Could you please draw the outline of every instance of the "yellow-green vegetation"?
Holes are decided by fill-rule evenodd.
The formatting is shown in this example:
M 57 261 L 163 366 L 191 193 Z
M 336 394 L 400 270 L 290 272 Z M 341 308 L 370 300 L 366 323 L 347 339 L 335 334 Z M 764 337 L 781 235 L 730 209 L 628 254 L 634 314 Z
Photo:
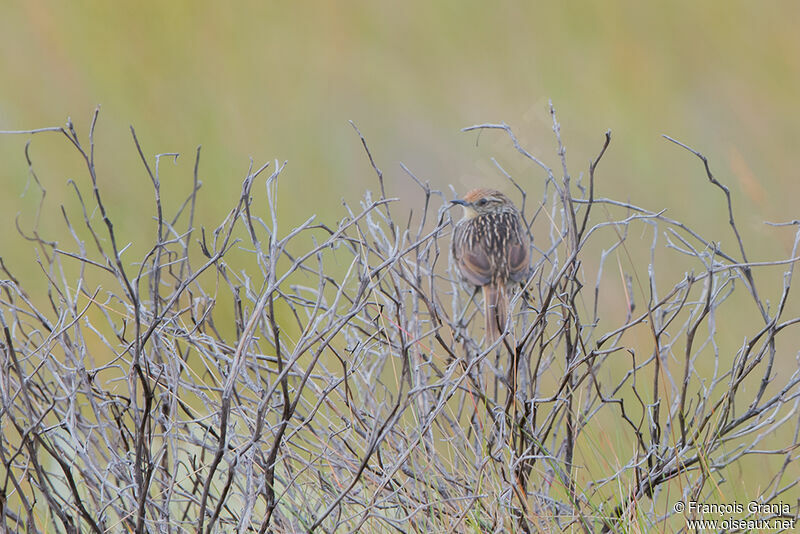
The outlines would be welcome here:
M 339 4 L 178 2 L 115 4 L 26 2 L 3 6 L 0 22 L 0 131 L 63 126 L 70 115 L 82 153 L 59 132 L 0 136 L 0 304 L 9 336 L 3 335 L 2 499 L 6 528 L 63 529 L 153 530 L 173 519 L 175 528 L 331 529 L 471 531 L 647 531 L 684 528 L 687 515 L 672 510 L 678 500 L 744 504 L 769 495 L 798 509 L 796 377 L 798 299 L 785 289 L 797 250 L 794 224 L 775 228 L 762 223 L 797 220 L 795 142 L 800 134 L 797 4 L 603 2 L 527 5 L 468 2 Z M 448 270 L 449 199 L 475 186 L 495 186 L 522 199 L 506 174 L 524 190 L 534 243 L 535 276 L 517 306 L 515 341 L 497 352 L 482 348 L 479 308 Z M 594 176 L 591 215 L 581 229 L 589 197 L 589 161 L 596 161 L 608 128 L 614 137 Z M 661 136 L 667 134 L 708 156 L 711 175 L 730 190 L 734 229 L 724 191 L 710 180 L 701 158 Z M 540 165 L 520 153 L 503 127 L 460 132 L 473 124 L 504 123 Z M 568 204 L 559 142 L 566 146 L 574 206 Z M 379 182 L 350 119 L 363 131 L 383 178 Z M 114 229 L 114 245 L 94 196 L 91 171 Z M 523 356 L 518 385 L 509 379 L 514 349 Z M 101 105 L 91 156 L 88 136 L 95 106 Z M 561 140 L 554 136 L 549 99 L 559 110 Z M 199 144 L 198 191 L 191 196 Z M 284 247 L 277 242 L 307 223 Z

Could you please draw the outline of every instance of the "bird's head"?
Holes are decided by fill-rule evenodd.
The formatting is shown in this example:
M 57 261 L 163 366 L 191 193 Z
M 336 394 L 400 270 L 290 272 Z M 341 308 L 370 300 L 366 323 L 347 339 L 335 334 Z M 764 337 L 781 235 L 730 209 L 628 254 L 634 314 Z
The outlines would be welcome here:
M 467 192 L 463 199 L 451 201 L 451 204 L 461 205 L 464 209 L 464 218 L 470 218 L 484 214 L 496 213 L 510 209 L 515 209 L 513 203 L 506 195 L 499 191 L 491 189 L 478 188 Z

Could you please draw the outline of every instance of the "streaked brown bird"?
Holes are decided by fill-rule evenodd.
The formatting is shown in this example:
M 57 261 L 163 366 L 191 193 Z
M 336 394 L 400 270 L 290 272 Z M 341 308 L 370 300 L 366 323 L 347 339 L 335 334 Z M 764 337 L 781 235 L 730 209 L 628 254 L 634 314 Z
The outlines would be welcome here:
M 476 288 L 482 288 L 483 294 L 487 344 L 493 343 L 505 328 L 509 312 L 509 298 L 510 286 L 525 281 L 530 270 L 531 244 L 529 234 L 518 209 L 506 195 L 497 190 L 480 188 L 469 191 L 462 200 L 455 200 L 451 203 L 461 205 L 464 210 L 464 217 L 455 225 L 452 242 L 451 253 L 463 280 Z

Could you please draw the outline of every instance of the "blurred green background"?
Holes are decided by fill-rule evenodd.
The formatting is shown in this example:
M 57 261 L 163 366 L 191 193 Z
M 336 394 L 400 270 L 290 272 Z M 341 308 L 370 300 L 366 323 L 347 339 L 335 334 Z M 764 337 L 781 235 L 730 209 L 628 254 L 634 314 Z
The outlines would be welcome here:
M 762 222 L 796 220 L 800 184 L 795 157 L 800 131 L 800 34 L 796 30 L 800 5 L 788 2 L 674 2 L 670 3 L 604 2 L 519 4 L 474 2 L 362 3 L 251 2 L 223 6 L 213 2 L 69 3 L 5 2 L 0 22 L 0 131 L 62 125 L 69 116 L 84 137 L 94 108 L 101 104 L 96 153 L 99 182 L 122 245 L 134 243 L 126 258 L 133 263 L 145 253 L 154 236 L 152 187 L 132 143 L 129 125 L 134 126 L 151 166 L 156 153 L 182 153 L 177 163 L 164 159 L 160 167 L 165 213 L 172 213 L 189 191 L 196 147 L 202 144 L 197 226 L 215 227 L 235 203 L 250 162 L 289 161 L 280 183 L 279 217 L 285 230 L 315 214 L 328 225 L 345 215 L 341 200 L 354 203 L 378 183 L 349 120 L 358 124 L 386 178 L 387 195 L 399 197 L 405 207 L 419 207 L 422 196 L 400 167 L 402 161 L 420 178 L 445 191 L 451 184 L 459 194 L 479 184 L 511 189 L 490 158 L 495 157 L 535 199 L 540 199 L 544 174 L 517 153 L 503 132 L 461 133 L 460 128 L 482 122 L 508 122 L 526 148 L 556 170 L 560 169 L 547 101 L 556 105 L 572 174 L 577 177 L 599 150 L 606 130 L 613 130 L 613 142 L 598 171 L 596 195 L 632 202 L 682 221 L 731 253 L 738 253 L 722 194 L 708 182 L 698 159 L 660 137 L 664 132 L 706 153 L 718 178 L 730 187 L 750 261 L 789 258 L 794 229 L 768 227 Z M 44 284 L 34 248 L 15 231 L 15 216 L 21 229 L 32 232 L 40 196 L 29 176 L 23 150 L 27 141 L 38 176 L 47 190 L 39 231 L 45 238 L 67 240 L 58 205 L 65 203 L 73 218 L 80 214 L 67 180 L 74 179 L 88 197 L 88 175 L 77 154 L 60 134 L 0 136 L 0 256 L 28 288 Z M 759 290 L 776 302 L 782 283 L 779 268 L 769 270 Z M 659 259 L 660 270 L 674 283 L 688 266 L 669 257 Z M 624 267 L 645 276 L 651 232 L 642 233 L 643 255 Z M 612 306 L 622 314 L 625 298 L 620 284 Z M 263 181 L 252 189 L 263 210 Z M 743 326 L 762 321 L 755 315 L 740 318 Z M 600 221 L 610 216 L 596 209 Z
M 770 228 L 762 222 L 796 219 L 800 182 L 795 159 L 800 130 L 800 34 L 796 30 L 800 5 L 788 2 L 675 2 L 671 3 L 605 2 L 520 4 L 471 2 L 399 3 L 324 3 L 254 2 L 223 6 L 213 2 L 68 3 L 6 2 L 0 20 L 0 130 L 15 130 L 60 125 L 70 116 L 84 137 L 95 106 L 101 105 L 96 152 L 99 182 L 122 244 L 134 243 L 129 262 L 141 256 L 152 241 L 153 192 L 131 139 L 129 124 L 134 126 L 151 165 L 156 153 L 180 152 L 177 164 L 163 159 L 160 170 L 166 213 L 171 213 L 189 191 L 196 147 L 202 145 L 198 225 L 214 228 L 235 203 L 252 157 L 256 165 L 276 159 L 289 162 L 281 179 L 279 213 L 284 230 L 316 213 L 328 225 L 345 215 L 340 200 L 355 202 L 378 183 L 349 120 L 358 124 L 386 178 L 387 193 L 413 208 L 423 198 L 399 166 L 401 162 L 438 189 L 452 185 L 459 194 L 479 184 L 510 188 L 489 158 L 495 157 L 538 200 L 544 174 L 516 153 L 503 132 L 461 133 L 460 128 L 478 123 L 506 121 L 525 147 L 555 169 L 560 169 L 547 103 L 552 100 L 558 111 L 572 174 L 578 176 L 600 149 L 606 128 L 615 136 L 598 172 L 597 195 L 630 201 L 687 223 L 731 253 L 738 252 L 721 192 L 708 183 L 698 159 L 660 137 L 664 132 L 706 153 L 718 178 L 730 187 L 750 261 L 788 258 L 794 230 Z M 76 153 L 59 134 L 0 136 L 0 256 L 23 283 L 44 284 L 34 250 L 14 229 L 15 220 L 28 233 L 33 228 L 40 196 L 30 179 L 23 152 L 27 141 L 38 174 L 47 191 L 40 231 L 45 238 L 66 240 L 59 204 L 77 208 L 67 181 L 73 178 L 88 196 L 88 176 Z M 782 281 L 775 268 L 760 287 L 767 298 L 777 300 Z M 647 233 L 640 266 L 645 271 L 651 234 Z M 253 192 L 263 200 L 263 184 Z M 742 317 L 744 325 L 761 318 Z
M 127 128 L 133 124 L 151 165 L 155 154 L 174 151 L 183 155 L 176 164 L 162 160 L 161 178 L 166 206 L 177 206 L 189 190 L 195 147 L 203 144 L 199 177 L 204 183 L 198 206 L 199 223 L 213 228 L 235 203 L 251 157 L 259 164 L 276 159 L 289 162 L 281 183 L 279 212 L 284 229 L 316 213 L 329 224 L 345 214 L 339 200 L 356 202 L 366 188 L 376 189 L 376 180 L 348 119 L 359 125 L 386 177 L 387 192 L 413 207 L 422 197 L 399 167 L 401 162 L 436 188 L 454 187 L 459 193 L 477 185 L 509 186 L 489 159 L 494 156 L 538 200 L 544 174 L 517 154 L 502 132 L 460 133 L 461 127 L 484 122 L 508 122 L 528 150 L 559 170 L 548 107 L 551 98 L 558 111 L 572 173 L 577 176 L 601 147 L 604 130 L 611 129 L 615 139 L 598 173 L 597 194 L 630 201 L 686 222 L 730 252 L 736 251 L 721 193 L 707 182 L 699 160 L 660 137 L 665 132 L 706 153 L 718 178 L 730 186 L 751 261 L 789 257 L 793 230 L 768 228 L 762 222 L 796 219 L 800 184 L 794 159 L 800 132 L 800 37 L 795 26 L 800 7 L 792 3 L 712 2 L 663 3 L 619 2 L 515 4 L 471 2 L 399 3 L 256 3 L 225 6 L 210 2 L 144 2 L 131 7 L 112 3 L 33 3 L 6 3 L 0 22 L 0 129 L 15 130 L 63 124 L 69 115 L 84 136 L 94 107 L 102 105 L 97 135 L 98 178 L 123 243 L 149 242 L 153 193 Z M 11 269 L 42 283 L 33 249 L 13 230 L 16 213 L 22 229 L 31 230 L 40 196 L 30 181 L 22 149 L 31 136 L 0 136 L 1 254 Z M 29 148 L 40 179 L 48 191 L 40 230 L 43 236 L 64 239 L 58 204 L 75 202 L 66 180 L 75 179 L 87 195 L 88 177 L 77 155 L 58 134 L 37 135 Z M 254 195 L 263 197 L 263 186 L 255 186 Z
M 401 162 L 438 189 L 452 185 L 459 194 L 479 184 L 510 188 L 489 158 L 494 157 L 538 200 L 544 174 L 516 153 L 502 132 L 462 133 L 460 128 L 478 123 L 506 121 L 528 150 L 559 170 L 548 105 L 551 99 L 558 110 L 572 173 L 577 176 L 598 152 L 606 128 L 615 136 L 598 172 L 597 195 L 626 200 L 681 220 L 732 253 L 737 250 L 721 193 L 707 182 L 698 159 L 660 137 L 666 132 L 706 153 L 718 178 L 730 187 L 751 262 L 789 257 L 794 230 L 769 228 L 762 222 L 796 219 L 800 184 L 795 157 L 800 131 L 800 34 L 796 30 L 800 5 L 788 2 L 603 2 L 518 4 L 473 2 L 363 3 L 250 2 L 223 6 L 214 2 L 69 3 L 5 2 L 0 22 L 0 130 L 14 130 L 60 125 L 71 116 L 80 134 L 85 136 L 94 107 L 102 105 L 97 133 L 97 163 L 101 188 L 123 245 L 132 241 L 129 262 L 141 257 L 153 237 L 153 192 L 130 137 L 129 124 L 134 126 L 150 163 L 157 153 L 181 152 L 177 165 L 162 159 L 161 176 L 166 213 L 171 213 L 190 190 L 195 148 L 202 145 L 197 226 L 215 227 L 235 203 L 250 161 L 289 161 L 281 180 L 279 213 L 284 230 L 314 214 L 330 225 L 345 214 L 339 201 L 355 202 L 377 182 L 348 119 L 359 125 L 386 177 L 387 194 L 400 197 L 406 207 L 419 206 L 422 197 L 399 166 Z M 30 233 L 40 197 L 29 177 L 23 150 L 32 135 L 0 136 L 0 256 L 24 284 L 43 285 L 34 250 L 14 229 L 15 219 Z M 67 180 L 74 179 L 88 196 L 88 174 L 74 151 L 58 133 L 33 137 L 30 152 L 47 194 L 39 230 L 45 238 L 65 240 L 60 204 L 79 214 Z M 774 268 L 761 290 L 775 301 L 782 283 Z M 263 185 L 256 185 L 253 193 L 263 201 Z M 674 264 L 677 278 L 688 267 Z
M 538 196 L 542 176 L 517 157 L 501 134 L 483 135 L 476 149 L 476 134 L 459 133 L 460 128 L 480 122 L 508 122 L 529 150 L 557 167 L 546 102 L 551 98 L 559 113 L 573 173 L 577 174 L 600 147 L 603 132 L 610 127 L 615 137 L 599 178 L 599 194 L 631 200 L 655 210 L 668 208 L 673 216 L 719 229 L 723 245 L 728 242 L 722 198 L 706 182 L 696 159 L 660 138 L 665 132 L 695 146 L 709 157 L 719 178 L 732 187 L 746 235 L 784 254 L 791 236 L 762 227 L 761 221 L 794 219 L 800 183 L 794 158 L 800 133 L 800 34 L 796 30 L 800 6 L 790 2 L 595 2 L 489 3 L 483 2 L 351 3 L 257 2 L 223 5 L 217 2 L 143 2 L 4 2 L 0 24 L 0 129 L 24 129 L 63 124 L 69 115 L 84 134 L 95 105 L 102 105 L 98 134 L 98 161 L 101 183 L 114 183 L 107 195 L 113 213 L 123 221 L 153 198 L 129 137 L 128 125 L 135 126 L 146 154 L 181 152 L 177 167 L 163 165 L 165 192 L 187 191 L 195 146 L 202 144 L 203 213 L 218 221 L 237 196 L 251 156 L 257 161 L 289 160 L 281 198 L 287 225 L 315 212 L 329 220 L 342 214 L 338 199 L 353 199 L 376 183 L 348 120 L 360 126 L 386 175 L 389 194 L 403 196 L 410 182 L 399 169 L 400 161 L 437 188 L 452 184 L 460 192 L 477 184 L 505 184 L 487 158 L 494 155 Z M 29 223 L 37 195 L 22 196 L 28 179 L 22 149 L 29 136 L 0 137 L 2 253 L 20 267 L 27 253 L 13 230 L 13 215 L 22 210 L 22 223 Z M 36 138 L 30 150 L 49 195 L 58 197 L 68 178 L 82 178 L 75 156 L 55 157 L 64 140 Z
M 789 257 L 794 230 L 769 228 L 762 221 L 797 220 L 800 183 L 795 159 L 800 135 L 800 31 L 800 4 L 793 2 L 482 2 L 257 2 L 226 4 L 204 1 L 136 2 L 3 2 L 0 18 L 0 131 L 62 125 L 69 115 L 84 136 L 95 106 L 102 105 L 97 133 L 97 166 L 107 205 L 125 242 L 151 239 L 152 188 L 138 158 L 128 127 L 134 125 L 147 158 L 166 151 L 183 154 L 176 164 L 163 159 L 160 171 L 165 202 L 174 207 L 189 193 L 196 145 L 202 145 L 198 218 L 203 225 L 214 227 L 235 203 L 250 161 L 289 160 L 280 187 L 280 215 L 284 230 L 316 213 L 328 225 L 345 215 L 339 199 L 355 202 L 377 182 L 348 119 L 359 126 L 386 178 L 387 192 L 412 207 L 422 199 L 400 168 L 400 162 L 438 189 L 452 185 L 460 194 L 479 184 L 509 188 L 489 158 L 494 157 L 538 200 L 544 175 L 519 156 L 502 133 L 461 133 L 460 128 L 478 123 L 506 121 L 529 151 L 560 170 L 548 109 L 550 99 L 558 111 L 572 173 L 577 176 L 600 150 L 605 130 L 612 129 L 613 142 L 598 171 L 597 195 L 626 200 L 683 221 L 732 253 L 737 251 L 722 194 L 707 182 L 699 160 L 660 137 L 667 133 L 708 155 L 717 179 L 730 186 L 741 232 L 754 262 Z M 76 154 L 58 134 L 0 136 L 0 255 L 22 282 L 43 283 L 33 248 L 14 229 L 16 213 L 22 229 L 31 229 L 40 197 L 30 180 L 23 152 L 27 140 L 40 179 L 48 191 L 40 228 L 44 236 L 66 239 L 58 205 L 73 202 L 66 180 L 75 179 L 87 194 L 88 177 Z M 763 291 L 775 303 L 782 282 L 779 269 L 773 269 Z M 747 316 L 734 321 L 753 333 L 762 324 L 749 303 Z M 792 370 L 795 347 L 784 347 L 779 365 Z M 742 332 L 731 329 L 730 347 L 740 346 Z M 649 244 L 652 234 L 636 236 Z

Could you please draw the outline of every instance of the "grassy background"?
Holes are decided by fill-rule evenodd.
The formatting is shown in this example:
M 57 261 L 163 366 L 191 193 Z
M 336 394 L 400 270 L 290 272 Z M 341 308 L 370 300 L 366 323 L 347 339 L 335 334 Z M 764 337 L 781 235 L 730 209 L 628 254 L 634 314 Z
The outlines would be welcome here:
M 366 135 L 388 177 L 390 193 L 401 195 L 407 181 L 399 171 L 399 161 L 440 188 L 452 183 L 459 190 L 485 183 L 505 185 L 486 159 L 493 154 L 536 190 L 540 176 L 528 171 L 502 139 L 485 136 L 476 150 L 474 134 L 461 134 L 458 129 L 477 122 L 508 122 L 531 151 L 555 164 L 546 108 L 549 98 L 557 105 L 573 165 L 581 165 L 598 150 L 605 128 L 616 136 L 599 186 L 603 195 L 624 197 L 656 209 L 667 208 L 695 223 L 724 224 L 723 205 L 715 191 L 704 185 L 696 162 L 658 137 L 664 132 L 690 143 L 708 155 L 720 177 L 732 187 L 750 235 L 766 233 L 759 221 L 796 218 L 795 200 L 800 192 L 793 155 L 800 130 L 800 38 L 794 26 L 800 8 L 794 3 L 686 2 L 652 5 L 630 2 L 529 5 L 442 2 L 400 6 L 385 1 L 354 4 L 255 3 L 222 8 L 215 2 L 142 2 L 133 7 L 91 2 L 53 3 L 35 1 L 5 5 L 0 22 L 0 129 L 21 129 L 62 124 L 69 115 L 84 132 L 94 105 L 102 105 L 99 153 L 102 181 L 113 183 L 120 202 L 113 209 L 123 216 L 151 198 L 131 144 L 128 124 L 136 126 L 146 153 L 179 152 L 186 155 L 164 180 L 166 187 L 185 188 L 195 146 L 204 145 L 203 182 L 217 200 L 233 201 L 251 156 L 260 162 L 276 158 L 289 161 L 290 188 L 284 190 L 287 223 L 303 219 L 307 210 L 331 217 L 340 213 L 335 198 L 352 197 L 373 178 L 347 120 L 353 119 Z M 25 204 L 26 170 L 21 150 L 26 138 L 0 138 L 3 225 Z M 49 188 L 59 188 L 70 175 L 39 139 L 31 150 Z M 25 255 L 15 237 L 5 232 L 0 242 L 5 256 Z M 203 206 L 210 213 L 220 215 L 230 202 Z
M 547 106 L 551 98 L 558 111 L 574 173 L 599 151 L 605 129 L 613 130 L 614 141 L 599 170 L 598 195 L 630 201 L 687 222 L 731 252 L 736 249 L 721 194 L 707 183 L 698 160 L 659 137 L 664 132 L 706 153 L 718 178 L 731 187 L 742 233 L 754 261 L 788 257 L 794 233 L 764 226 L 761 222 L 796 219 L 800 184 L 795 158 L 800 130 L 800 34 L 795 30 L 800 8 L 791 2 L 594 2 L 529 5 L 474 2 L 398 3 L 245 3 L 223 7 L 218 2 L 56 3 L 33 1 L 4 5 L 0 28 L 0 129 L 11 130 L 60 125 L 70 116 L 84 134 L 95 105 L 102 105 L 97 144 L 99 177 L 108 206 L 124 239 L 135 243 L 153 229 L 142 218 L 152 211 L 152 192 L 129 135 L 128 125 L 134 125 L 148 157 L 164 152 L 181 152 L 177 165 L 161 161 L 165 202 L 176 205 L 189 189 L 195 147 L 202 143 L 200 220 L 214 226 L 234 203 L 251 157 L 259 164 L 274 158 L 290 161 L 281 183 L 281 218 L 285 229 L 315 213 L 328 223 L 344 214 L 338 200 L 355 201 L 366 187 L 375 188 L 375 179 L 348 119 L 360 126 L 386 175 L 388 194 L 411 206 L 420 198 L 404 196 L 409 182 L 400 169 L 400 162 L 439 189 L 451 184 L 460 192 L 477 185 L 507 186 L 488 158 L 495 157 L 538 199 L 543 177 L 517 155 L 502 135 L 459 133 L 461 127 L 483 122 L 508 122 L 528 150 L 559 169 Z M 30 228 L 39 198 L 31 186 L 22 150 L 30 136 L 1 136 L 0 149 L 0 255 L 25 282 L 41 283 L 34 252 L 13 229 L 16 212 L 23 228 Z M 85 185 L 85 171 L 65 142 L 53 135 L 35 137 L 30 150 L 48 192 L 41 230 L 46 235 L 61 226 L 56 206 L 72 202 L 66 183 L 72 177 Z M 774 269 L 763 290 L 777 295 L 781 275 Z M 727 324 L 753 326 L 752 308 Z M 733 349 L 742 343 L 738 332 L 727 339 Z M 786 369 L 793 368 L 793 348 L 787 347 Z
M 140 257 L 154 231 L 152 189 L 131 140 L 129 125 L 134 125 L 150 162 L 156 153 L 181 152 L 177 164 L 162 160 L 161 179 L 167 213 L 189 192 L 196 145 L 202 145 L 198 223 L 214 228 L 235 202 L 250 161 L 288 160 L 280 187 L 280 220 L 285 229 L 316 213 L 328 224 L 344 215 L 339 199 L 356 202 L 365 188 L 376 188 L 375 178 L 348 119 L 360 126 L 386 176 L 387 193 L 412 208 L 421 200 L 400 168 L 401 162 L 436 188 L 454 187 L 459 193 L 477 185 L 508 186 L 489 158 L 494 157 L 538 199 L 544 176 L 516 153 L 503 133 L 460 133 L 461 127 L 484 122 L 508 122 L 529 151 L 559 169 L 547 106 L 550 98 L 558 109 L 573 174 L 577 174 L 598 151 L 607 128 L 615 138 L 598 172 L 597 195 L 629 201 L 683 221 L 730 252 L 737 249 L 722 194 L 707 182 L 698 159 L 660 137 L 665 132 L 706 153 L 718 178 L 729 186 L 751 261 L 787 258 L 791 249 L 793 230 L 768 228 L 762 221 L 796 220 L 800 183 L 794 158 L 800 131 L 800 37 L 794 25 L 800 8 L 794 3 L 689 2 L 649 5 L 633 2 L 523 5 L 446 2 L 408 4 L 251 3 L 222 8 L 214 2 L 143 2 L 134 7 L 89 2 L 64 4 L 33 1 L 5 6 L 0 22 L 0 129 L 24 129 L 62 124 L 69 115 L 84 135 L 95 105 L 102 105 L 97 137 L 99 180 L 122 243 L 133 242 L 129 258 Z M 33 249 L 14 231 L 14 217 L 29 232 L 40 197 L 30 182 L 22 149 L 31 136 L 1 136 L 0 141 L 0 255 L 25 284 L 42 284 Z M 85 169 L 66 142 L 54 133 L 34 138 L 30 151 L 40 178 L 48 190 L 41 227 L 44 237 L 61 236 L 60 202 L 76 207 L 67 179 L 86 185 Z M 669 255 L 659 260 L 660 272 L 670 281 L 687 269 Z M 625 268 L 646 278 L 647 249 L 632 255 Z M 781 285 L 779 270 L 772 269 L 760 289 L 776 299 Z M 751 326 L 750 307 L 737 323 Z

